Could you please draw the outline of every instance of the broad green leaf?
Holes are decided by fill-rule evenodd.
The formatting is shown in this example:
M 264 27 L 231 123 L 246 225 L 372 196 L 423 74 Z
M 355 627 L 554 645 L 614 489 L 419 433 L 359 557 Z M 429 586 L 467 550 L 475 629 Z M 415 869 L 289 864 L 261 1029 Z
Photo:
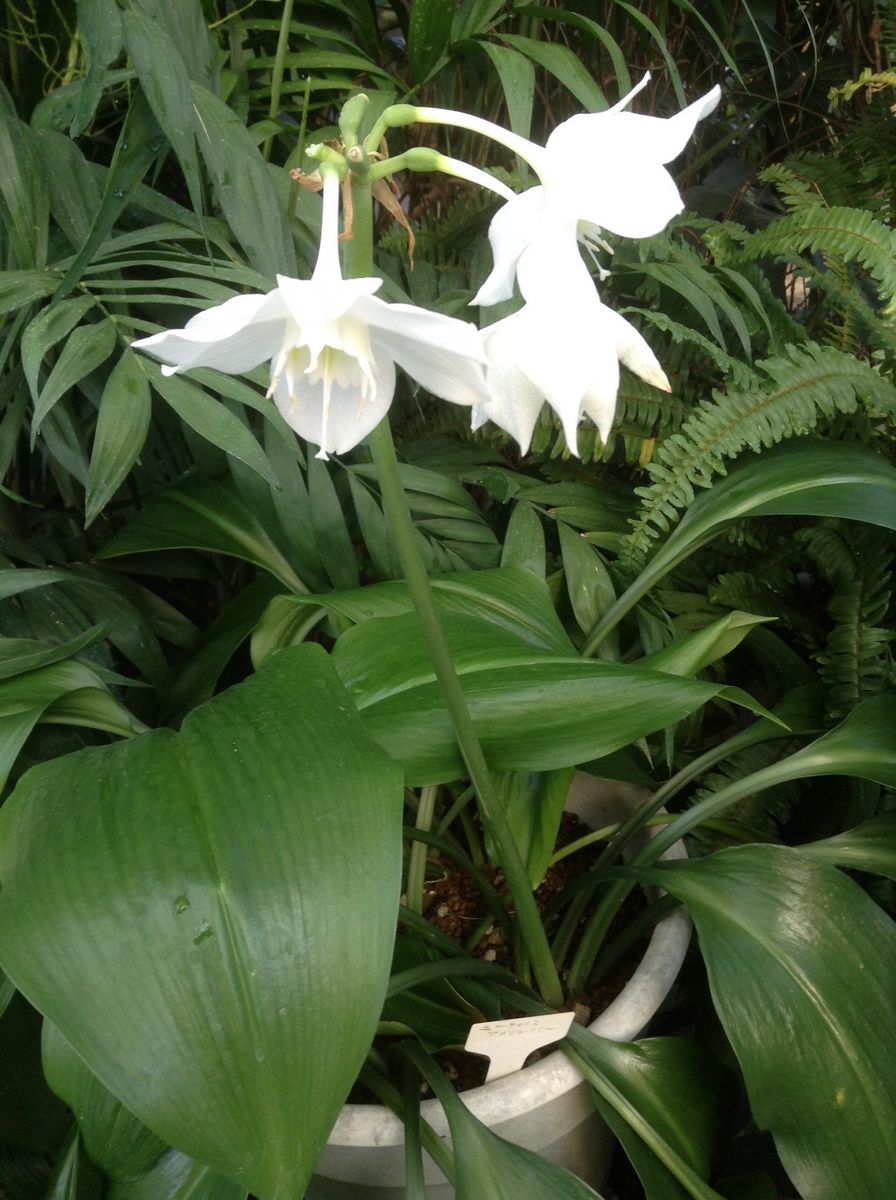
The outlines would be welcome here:
M 863 521 L 889 529 L 896 529 L 896 469 L 859 443 L 821 442 L 812 438 L 786 442 L 741 465 L 698 495 L 677 527 L 641 571 L 636 580 L 592 631 L 584 651 L 590 654 L 608 630 L 672 569 L 734 522 L 750 517 L 785 515 L 834 516 Z
M 93 164 L 88 162 L 77 145 L 69 138 L 53 129 L 44 129 L 37 132 L 35 145 L 48 182 L 51 215 L 64 233 L 75 251 L 79 250 L 89 235 L 93 217 L 101 202 L 100 179 Z
M 74 656 L 103 637 L 106 631 L 105 625 L 96 625 L 66 642 L 52 646 L 40 641 L 28 639 L 6 638 L 0 639 L 0 680 L 41 668 Z
M 477 618 L 535 648 L 555 653 L 568 654 L 574 649 L 556 615 L 548 588 L 543 579 L 517 567 L 475 571 L 460 571 L 429 577 L 439 611 Z M 314 596 L 290 597 L 291 604 L 322 606 L 356 625 L 377 618 L 414 613 L 413 602 L 405 582 L 397 580 L 379 583 L 350 591 L 320 593 Z
M 449 52 L 451 28 L 456 8 L 455 0 L 416 0 L 409 10 L 408 33 L 408 53 L 413 80 L 419 84 L 424 83 L 438 63 Z
M 886 811 L 880 813 L 852 829 L 825 839 L 799 846 L 801 852 L 843 868 L 878 874 L 896 880 L 896 812 Z
M 56 290 L 60 282 L 60 276 L 54 272 L 23 269 L 0 272 L 0 316 L 10 311 L 25 308 L 35 300 L 45 297 Z
M 495 774 L 496 790 L 533 889 L 541 883 L 550 864 L 569 791 L 573 768 L 569 767 L 557 771 Z M 489 845 L 489 852 L 494 857 L 493 849 Z
M 120 11 L 114 0 L 77 0 L 78 33 L 87 55 L 87 72 L 81 84 L 77 111 L 71 125 L 70 133 L 72 138 L 78 137 L 87 127 L 92 120 L 104 88 L 107 67 L 117 58 L 121 48 L 121 24 Z
M 239 117 L 218 97 L 194 82 L 192 86 L 196 137 L 223 212 L 253 267 L 273 282 L 278 273 L 293 276 L 297 274 L 296 259 L 288 226 L 265 162 L 254 140 Z
M 16 992 L 15 988 L 2 972 L 0 972 L 0 1016 L 1 1018 Z
M 839 870 L 790 847 L 754 845 L 727 849 L 689 864 L 665 866 L 655 873 L 667 890 L 687 904 L 695 923 L 716 1009 L 743 1070 L 754 1117 L 760 1128 L 771 1130 L 786 1170 L 803 1200 L 841 1200 L 845 1195 L 885 1200 L 896 1177 L 896 1129 L 891 1118 L 896 1102 L 896 1043 L 893 1036 L 893 997 L 896 993 L 896 925 L 862 890 Z
M 717 1199 L 717 1193 L 707 1186 L 718 1141 L 722 1133 L 727 1097 L 732 1082 L 703 1046 L 676 1037 L 650 1038 L 630 1043 L 612 1042 L 574 1025 L 568 1039 L 575 1052 L 573 1060 L 592 1085 L 598 1110 L 616 1134 L 638 1173 L 649 1200 L 685 1200 L 693 1196 Z
M 174 1150 L 165 1154 L 149 1173 L 140 1178 L 111 1183 L 103 1200 L 246 1200 L 246 1189 L 216 1173 L 210 1168 Z
M 92 1170 L 83 1158 L 78 1131 L 75 1129 L 53 1169 L 43 1200 L 100 1200 L 102 1189 L 100 1177 Z
M 564 1168 L 533 1152 L 510 1142 L 495 1134 L 472 1114 L 435 1064 L 428 1061 L 416 1047 L 410 1047 L 405 1052 L 424 1074 L 443 1106 L 450 1128 L 455 1175 L 454 1186 L 457 1200 L 518 1200 L 523 1196 L 528 1200 L 602 1200 L 597 1192 Z
M 45 1020 L 43 1025 L 42 1056 L 44 1075 L 50 1087 L 70 1108 L 76 1119 L 85 1153 L 96 1166 L 112 1179 L 128 1179 L 146 1174 L 168 1147 L 135 1118 L 99 1081 L 53 1023 Z
M 712 663 L 724 657 L 739 645 L 752 629 L 773 619 L 733 610 L 723 617 L 695 632 L 676 639 L 671 645 L 639 660 L 640 665 L 673 674 L 694 675 Z
M 443 624 L 471 714 L 491 767 L 501 771 L 548 770 L 599 758 L 684 717 L 723 692 L 722 686 L 658 673 L 635 666 L 591 661 L 539 649 L 491 623 L 468 615 L 443 613 Z M 461 777 L 463 768 L 443 699 L 414 614 L 370 620 L 343 633 L 333 651 L 335 665 L 358 705 L 367 731 L 405 767 L 409 784 L 437 783 Z
M 71 577 L 67 571 L 51 568 L 9 568 L 0 570 L 0 599 L 5 599 L 35 588 L 44 587 L 56 582 L 63 581 Z
M 33 400 L 37 401 L 39 391 L 38 387 L 39 369 L 47 350 L 68 335 L 95 303 L 92 296 L 82 296 L 45 307 L 26 327 L 21 340 L 21 353 L 23 369 Z
M 158 371 L 151 376 L 152 386 L 185 423 L 202 437 L 249 467 L 269 483 L 277 486 L 277 479 L 260 444 L 242 422 L 220 402 L 192 383 L 178 376 L 167 376 Z
M 35 404 L 32 425 L 32 438 L 36 437 L 42 422 L 53 407 L 66 392 L 109 358 L 116 341 L 116 327 L 110 318 L 99 322 L 80 326 L 70 334 L 60 355 L 43 387 Z
M 400 885 L 402 772 L 369 742 L 321 647 L 305 645 L 279 652 L 253 677 L 187 716 L 180 735 L 162 729 L 137 739 L 52 760 L 29 771 L 0 812 L 0 964 L 17 986 L 59 1029 L 100 1080 L 159 1137 L 245 1186 L 261 1200 L 290 1200 L 300 1194 L 370 1044 L 385 995 Z M 297 714 L 284 737 L 283 716 Z
M 514 506 L 503 540 L 501 559 L 501 567 L 517 567 L 527 569 L 543 579 L 546 571 L 544 532 L 539 518 L 532 505 L 525 501 L 518 501 Z
M 192 548 L 227 554 L 252 562 L 268 571 L 293 591 L 304 592 L 305 588 L 279 549 L 258 521 L 234 493 L 220 484 L 205 483 L 182 489 L 173 489 L 153 499 L 137 517 L 101 550 L 99 557 L 108 558 L 163 549 Z
M 103 391 L 92 449 L 85 500 L 85 528 L 89 526 L 102 511 L 123 482 L 141 451 L 149 428 L 151 413 L 150 389 L 142 363 L 133 351 L 125 350 L 109 377 Z
M 161 25 L 142 12 L 139 6 L 131 3 L 123 24 L 124 42 L 152 111 L 171 145 L 183 171 L 193 209 L 200 214 L 203 208 L 199 174 L 199 165 L 193 126 L 193 112 L 190 82 L 179 47 Z

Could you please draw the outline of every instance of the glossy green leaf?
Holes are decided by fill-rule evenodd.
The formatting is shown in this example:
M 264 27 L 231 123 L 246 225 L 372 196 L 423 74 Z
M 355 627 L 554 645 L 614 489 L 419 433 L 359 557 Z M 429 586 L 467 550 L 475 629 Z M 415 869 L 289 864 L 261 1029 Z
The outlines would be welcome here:
M 615 591 L 607 568 L 599 553 L 565 522 L 558 522 L 558 530 L 567 589 L 577 624 L 586 633 L 592 628 L 600 616 L 615 600 Z
M 35 404 L 32 428 L 34 437 L 39 431 L 42 421 L 62 396 L 72 387 L 107 360 L 112 352 L 116 339 L 115 325 L 109 318 L 98 323 L 80 326 L 71 333 Z
M 307 481 L 311 524 L 316 543 L 321 548 L 324 568 L 335 588 L 353 588 L 358 586 L 358 567 L 341 502 L 326 464 L 310 454 L 307 463 Z
M 656 874 L 668 890 L 687 904 L 695 923 L 716 1009 L 742 1067 L 756 1124 L 771 1131 L 785 1167 L 803 1200 L 841 1200 L 845 1195 L 887 1200 L 896 1174 L 896 1127 L 891 1119 L 896 1101 L 896 1044 L 893 1037 L 893 997 L 896 993 L 896 925 L 856 884 L 837 869 L 786 846 L 756 845 L 728 849 L 688 864 L 665 866 Z
M 414 82 L 423 83 L 437 65 L 449 52 L 451 28 L 456 8 L 455 0 L 416 0 L 409 10 L 408 33 L 408 54 Z
M 44 587 L 56 582 L 63 581 L 71 577 L 67 571 L 51 568 L 9 568 L 0 570 L 0 599 L 4 599 L 32 589 Z
M 206 483 L 179 489 L 173 489 L 153 499 L 137 517 L 102 549 L 99 557 L 108 558 L 163 549 L 190 548 L 228 554 L 256 564 L 271 573 L 291 590 L 303 593 L 306 589 L 281 552 L 260 523 L 233 492 L 220 484 Z
M 273 283 L 277 273 L 294 276 L 298 273 L 291 235 L 267 166 L 252 136 L 240 118 L 217 96 L 195 83 L 192 87 L 196 137 L 223 213 L 253 266 Z
M 838 867 L 878 874 L 896 880 L 896 812 L 885 810 L 854 828 L 834 836 L 799 846 L 801 851 L 817 859 L 831 863 Z
M 92 523 L 122 484 L 141 451 L 149 428 L 151 413 L 150 389 L 143 364 L 135 353 L 126 349 L 111 373 L 103 391 L 91 455 L 85 501 L 85 528 Z
M 0 106 L 0 160 L 5 164 L 0 176 L 0 225 L 5 226 L 13 261 L 3 265 L 40 269 L 46 266 L 49 216 L 49 197 L 47 184 L 35 143 L 35 132 Z
M 113 1179 L 129 1179 L 148 1173 L 168 1147 L 129 1112 L 122 1103 L 103 1086 L 53 1023 L 45 1020 L 43 1025 L 42 1056 L 44 1075 L 50 1087 L 68 1105 L 75 1117 L 85 1152 L 92 1162 L 107 1176 Z
M 400 884 L 402 772 L 368 740 L 321 647 L 305 645 L 279 652 L 253 677 L 188 716 L 179 735 L 166 730 L 45 763 L 29 771 L 0 812 L 0 963 L 17 986 L 59 1029 L 100 1080 L 155 1134 L 253 1191 L 262 1200 L 292 1200 L 301 1193 L 373 1036 L 386 988 Z M 284 737 L 284 714 L 296 714 Z
M 93 217 L 102 202 L 101 178 L 92 162 L 88 162 L 77 145 L 69 138 L 53 129 L 42 129 L 37 132 L 36 148 L 49 185 L 50 209 L 52 217 L 65 235 L 74 250 L 78 251 L 89 235 Z
M 638 660 L 640 665 L 673 674 L 694 675 L 709 665 L 726 656 L 742 642 L 756 626 L 766 623 L 773 618 L 732 610 L 723 617 L 699 630 L 678 638 L 670 645 L 655 653 Z
M 722 692 L 720 686 L 623 665 L 563 657 L 523 642 L 515 633 L 473 616 L 443 613 L 443 623 L 468 704 L 489 763 L 495 770 L 549 770 L 604 756 L 678 720 Z M 405 766 L 409 784 L 442 782 L 462 776 L 463 768 L 452 729 L 414 614 L 371 620 L 344 633 L 332 652 L 336 666 L 354 697 L 369 733 Z
M 141 1178 L 111 1183 L 103 1200 L 246 1200 L 246 1189 L 216 1173 L 210 1168 L 173 1149 L 165 1154 L 151 1171 Z
M 5 271 L 0 274 L 0 315 L 25 307 L 29 304 L 54 292 L 60 283 L 60 276 L 54 272 L 26 269 Z
M 429 578 L 437 604 L 441 612 L 478 618 L 536 648 L 557 653 L 571 653 L 574 649 L 556 615 L 548 588 L 543 579 L 525 570 L 513 566 L 498 569 L 477 571 L 459 571 Z M 321 606 L 358 625 L 372 619 L 414 613 L 414 607 L 405 582 L 396 580 L 381 583 L 346 592 L 328 592 L 312 596 L 291 598 L 290 603 Z
M 732 1082 L 703 1046 L 676 1037 L 650 1038 L 631 1043 L 613 1042 L 573 1026 L 568 1039 L 575 1052 L 573 1060 L 591 1084 L 598 1109 L 616 1134 L 639 1175 L 648 1200 L 687 1200 L 688 1196 L 716 1200 L 717 1194 L 707 1185 L 725 1114 L 725 1094 Z
M 456 1200 L 521 1200 L 600 1200 L 599 1194 L 564 1168 L 529 1150 L 503 1139 L 478 1120 L 463 1103 L 435 1064 L 428 1061 L 415 1046 L 405 1052 L 424 1074 L 442 1104 L 450 1127 L 455 1174 L 454 1184 Z
M 889 529 L 896 529 L 896 469 L 860 443 L 822 442 L 811 438 L 786 442 L 741 465 L 696 497 L 682 520 L 639 574 L 638 578 L 594 628 L 584 650 L 589 654 L 610 628 L 671 570 L 733 522 L 750 517 L 785 515 L 834 516 L 863 521 Z

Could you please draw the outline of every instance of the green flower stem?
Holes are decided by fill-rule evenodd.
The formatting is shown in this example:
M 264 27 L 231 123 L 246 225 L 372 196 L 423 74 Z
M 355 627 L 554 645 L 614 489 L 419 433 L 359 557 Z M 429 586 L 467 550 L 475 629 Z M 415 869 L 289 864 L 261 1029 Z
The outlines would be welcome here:
M 370 177 L 374 180 L 388 176 L 402 170 L 419 171 L 438 171 L 444 174 L 469 181 L 497 194 L 507 201 L 513 199 L 516 193 L 489 173 L 464 161 L 443 155 L 433 149 L 425 147 L 414 147 L 400 154 L 374 163 L 370 169 Z
M 293 7 L 293 0 L 284 0 L 281 16 L 281 22 L 272 75 L 271 86 L 271 96 L 269 110 L 269 118 L 274 120 L 279 110 L 286 55 L 289 39 L 289 28 Z M 269 137 L 265 142 L 263 149 L 263 155 L 265 162 L 269 160 L 274 137 Z
M 413 841 L 410 853 L 407 881 L 407 907 L 417 913 L 423 913 L 423 892 L 427 854 L 427 846 L 421 841 Z M 438 790 L 436 785 L 422 787 L 416 819 L 415 827 L 427 833 L 431 828 L 434 815 L 436 798 Z
M 468 708 L 440 620 L 400 476 L 389 423 L 386 418 L 370 434 L 369 445 L 378 476 L 384 508 L 412 600 L 469 776 L 475 787 L 482 818 L 492 834 L 540 992 L 547 1003 L 559 1009 L 564 1004 L 563 992 L 526 872 L 504 812 L 501 807 Z M 346 244 L 346 271 L 350 277 L 366 277 L 373 274 L 372 204 L 369 177 L 352 174 L 352 237 Z

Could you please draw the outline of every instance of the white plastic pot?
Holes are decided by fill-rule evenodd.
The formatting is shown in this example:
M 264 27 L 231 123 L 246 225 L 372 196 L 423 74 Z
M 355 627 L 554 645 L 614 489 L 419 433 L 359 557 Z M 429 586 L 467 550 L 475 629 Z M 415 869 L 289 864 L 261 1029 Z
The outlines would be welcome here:
M 467 1107 L 497 1134 L 565 1166 L 598 1190 L 603 1185 L 609 1170 L 614 1138 L 595 1110 L 589 1086 L 561 1051 L 555 1051 L 530 1067 L 462 1094 Z M 404 1200 L 404 1142 L 402 1122 L 388 1109 L 378 1105 L 346 1104 L 338 1117 L 306 1193 L 307 1200 Z M 675 982 L 689 943 L 691 927 L 685 910 L 675 909 L 657 924 L 643 958 L 623 990 L 589 1027 L 597 1034 L 615 1040 L 633 1040 L 645 1030 Z M 576 773 L 566 806 L 594 829 L 626 818 L 646 796 L 641 789 Z M 427 1195 L 431 1200 L 452 1200 L 454 1191 L 436 1165 L 425 1156 Z M 448 1123 L 438 1100 L 424 1100 L 421 1115 L 448 1142 Z M 683 844 L 678 842 L 663 858 L 686 858 Z

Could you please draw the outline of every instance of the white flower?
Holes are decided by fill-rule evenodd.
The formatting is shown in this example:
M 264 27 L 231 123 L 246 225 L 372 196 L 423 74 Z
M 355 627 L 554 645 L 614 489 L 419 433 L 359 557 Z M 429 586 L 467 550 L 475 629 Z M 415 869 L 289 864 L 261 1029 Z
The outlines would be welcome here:
M 715 109 L 721 92 L 718 86 L 672 118 L 658 118 L 621 111 L 651 78 L 648 73 L 630 93 L 604 113 L 576 115 L 557 126 L 543 147 L 480 118 L 453 111 L 425 108 L 417 110 L 419 120 L 455 124 L 492 137 L 531 163 L 542 184 L 514 198 L 495 215 L 489 233 L 496 265 L 473 302 L 487 305 L 510 297 L 515 273 L 519 273 L 524 298 L 530 298 L 523 286 L 526 253 L 548 228 L 564 228 L 569 236 L 595 227 L 634 239 L 655 235 L 684 207 L 681 196 L 665 165 L 681 153 L 699 121 Z M 532 289 L 541 284 L 533 280 Z
M 342 279 L 338 253 L 339 180 L 329 171 L 325 175 L 319 258 L 310 281 L 277 276 L 278 287 L 265 295 L 238 296 L 194 316 L 183 329 L 166 331 L 132 343 L 168 364 L 161 369 L 167 375 L 206 365 L 230 374 L 241 374 L 268 360 L 272 361 L 269 393 L 290 427 L 320 449 L 318 457 L 344 453 L 359 443 L 384 418 L 394 395 L 396 362 L 435 396 L 468 406 L 486 399 L 481 342 L 473 324 L 405 304 L 389 304 L 372 296 L 383 283 L 378 278 Z
M 528 450 L 541 406 L 546 401 L 560 418 L 569 450 L 577 454 L 577 426 L 584 415 L 591 418 L 606 444 L 616 408 L 620 361 L 646 381 L 669 392 L 669 381 L 644 338 L 625 318 L 601 303 L 574 243 L 564 248 L 561 238 L 546 238 L 542 247 L 546 258 L 552 260 L 563 285 L 562 291 L 543 289 L 534 293 L 518 312 L 481 330 L 488 361 L 487 379 L 490 395 L 488 402 L 474 406 L 472 417 L 474 429 L 489 419 L 517 439 L 524 454 Z

